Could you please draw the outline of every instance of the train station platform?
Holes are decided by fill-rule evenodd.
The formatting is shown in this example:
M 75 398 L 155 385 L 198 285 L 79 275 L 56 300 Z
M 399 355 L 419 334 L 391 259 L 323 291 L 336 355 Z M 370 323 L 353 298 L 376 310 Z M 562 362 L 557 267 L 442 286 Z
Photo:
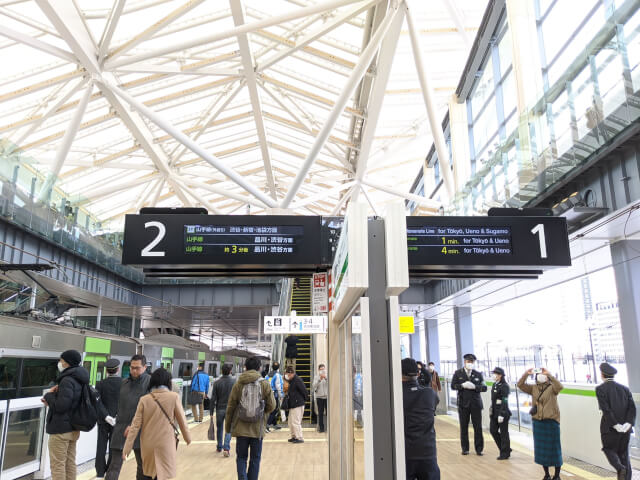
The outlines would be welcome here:
M 465 478 L 476 480 L 521 480 L 542 478 L 542 469 L 533 462 L 533 451 L 514 437 L 512 441 L 513 454 L 509 461 L 497 462 L 498 452 L 489 434 L 485 432 L 485 455 L 481 457 L 475 455 L 461 456 L 460 452 L 457 420 L 448 416 L 437 416 L 436 422 L 438 457 L 442 480 Z M 260 473 L 260 480 L 328 480 L 328 444 L 327 435 L 317 433 L 313 427 L 304 429 L 305 444 L 288 444 L 288 429 L 284 425 L 282 430 L 267 434 L 264 440 Z M 201 480 L 213 478 L 217 480 L 236 480 L 235 441 L 232 440 L 232 454 L 228 459 L 215 452 L 215 442 L 207 441 L 208 416 L 202 424 L 190 424 L 193 441 L 191 445 L 180 444 L 178 452 L 178 479 Z M 590 465 L 583 464 L 567 459 L 563 468 L 562 478 L 577 480 L 595 480 L 615 478 L 615 474 Z M 136 463 L 132 454 L 125 464 L 120 476 L 123 480 L 135 478 Z M 355 459 L 364 459 L 362 435 L 355 434 Z M 94 468 L 90 468 L 77 476 L 78 480 L 96 480 Z M 365 480 L 361 460 L 355 464 L 354 479 Z

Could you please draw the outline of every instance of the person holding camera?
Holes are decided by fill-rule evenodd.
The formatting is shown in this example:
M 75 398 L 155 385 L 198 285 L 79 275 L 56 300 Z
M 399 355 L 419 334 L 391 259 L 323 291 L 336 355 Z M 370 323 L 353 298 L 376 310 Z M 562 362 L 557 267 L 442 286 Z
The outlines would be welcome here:
M 563 464 L 560 430 L 560 414 L 557 397 L 564 386 L 544 368 L 534 370 L 532 367 L 524 373 L 517 385 L 520 390 L 532 396 L 532 407 L 530 413 L 533 425 L 534 449 L 535 462 L 543 467 L 545 474 L 543 480 L 552 480 L 549 471 L 551 466 L 555 467 L 553 480 L 559 480 L 561 468 Z M 531 384 L 527 383 L 527 379 L 530 375 L 534 375 L 535 383 Z

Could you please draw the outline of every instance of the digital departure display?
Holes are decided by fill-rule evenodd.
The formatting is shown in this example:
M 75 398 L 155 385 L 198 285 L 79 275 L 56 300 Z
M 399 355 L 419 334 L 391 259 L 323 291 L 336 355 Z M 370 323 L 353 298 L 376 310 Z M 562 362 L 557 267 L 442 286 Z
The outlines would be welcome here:
M 296 253 L 304 236 L 304 227 L 299 225 L 212 225 L 184 225 L 184 250 L 187 255 L 216 255 L 220 254 L 232 256 L 241 256 L 249 254 L 266 254 L 280 256 Z
M 434 251 L 443 255 L 460 256 L 491 255 L 511 255 L 513 251 L 511 239 L 511 228 L 507 226 L 497 227 L 478 226 L 474 227 L 450 226 L 422 226 L 418 227 L 407 227 L 407 243 L 409 252 L 418 252 L 425 249 Z

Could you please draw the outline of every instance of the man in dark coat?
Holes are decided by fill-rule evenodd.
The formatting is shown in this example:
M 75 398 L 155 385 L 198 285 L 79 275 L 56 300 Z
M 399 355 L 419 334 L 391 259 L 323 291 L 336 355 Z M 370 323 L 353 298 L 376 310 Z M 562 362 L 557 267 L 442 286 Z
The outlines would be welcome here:
M 636 409 L 632 394 L 628 388 L 614 381 L 617 370 L 606 362 L 600 365 L 601 375 L 604 383 L 595 388 L 599 407 L 602 413 L 600 430 L 603 448 L 602 449 L 609 462 L 616 470 L 618 480 L 632 480 L 632 470 L 629 453 L 629 446 L 632 428 L 635 423 Z
M 122 453 L 130 425 L 135 415 L 140 398 L 148 392 L 150 379 L 150 375 L 146 373 L 146 358 L 142 355 L 134 355 L 130 362 L 130 377 L 122 381 L 118 404 L 118 412 L 110 443 L 110 456 L 111 460 L 105 476 L 106 480 L 117 480 L 123 464 Z M 139 435 L 134 444 L 134 452 L 137 464 L 136 480 L 151 480 L 143 474 L 142 459 L 140 448 L 140 440 Z
M 107 469 L 111 461 L 111 455 L 105 463 L 105 458 L 108 451 L 108 447 L 116 420 L 118 409 L 119 396 L 122 379 L 118 374 L 119 370 L 120 361 L 116 359 L 109 359 L 105 364 L 107 372 L 107 377 L 96 384 L 96 389 L 100 396 L 100 401 L 98 404 L 98 437 L 95 464 L 97 480 L 104 478 Z
M 285 356 L 285 367 L 291 366 L 295 369 L 298 350 L 297 348 L 298 338 L 296 335 L 289 335 L 285 340 L 286 345 Z
M 509 459 L 511 453 L 509 431 L 509 420 L 511 416 L 511 412 L 509 408 L 509 399 L 510 389 L 505 377 L 505 373 L 502 368 L 496 367 L 492 372 L 494 375 L 494 382 L 491 392 L 490 432 L 497 446 L 500 453 L 498 460 L 505 460 Z
M 81 354 L 75 350 L 67 350 L 61 354 L 58 364 L 59 376 L 56 381 L 56 385 L 42 398 L 42 402 L 48 407 L 46 422 L 46 431 L 49 435 L 48 447 L 49 449 L 52 480 L 64 480 L 70 478 L 76 478 L 76 445 L 80 432 L 74 429 L 71 423 L 72 411 L 78 407 L 83 386 L 89 384 L 89 374 L 85 368 L 80 365 L 82 358 Z
M 462 453 L 464 455 L 469 455 L 469 438 L 468 433 L 469 421 L 472 421 L 474 432 L 474 443 L 476 454 L 480 456 L 483 455 L 484 441 L 482 427 L 482 413 L 483 405 L 480 393 L 488 390 L 481 373 L 474 369 L 474 362 L 477 360 L 474 354 L 464 354 L 464 367 L 455 372 L 452 379 L 451 388 L 458 391 L 457 404 L 459 416 Z
M 225 420 L 229 397 L 235 381 L 231 376 L 232 365 L 228 364 L 224 364 L 221 370 L 223 375 L 213 384 L 211 401 L 210 402 L 210 414 L 212 419 L 215 412 L 216 417 L 217 439 L 217 452 L 223 452 L 224 457 L 230 457 L 230 450 L 231 432 L 224 433 Z
M 440 470 L 437 462 L 436 445 L 436 435 L 434 425 L 435 410 L 439 400 L 437 395 L 433 389 L 427 386 L 423 386 L 418 383 L 418 368 L 415 360 L 406 357 L 402 362 L 402 375 L 405 443 L 406 476 L 407 480 L 440 480 Z

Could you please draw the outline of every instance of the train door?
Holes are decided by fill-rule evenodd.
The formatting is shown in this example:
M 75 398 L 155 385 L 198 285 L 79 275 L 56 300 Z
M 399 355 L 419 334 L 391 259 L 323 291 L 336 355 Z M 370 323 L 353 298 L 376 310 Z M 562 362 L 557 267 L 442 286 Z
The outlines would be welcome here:
M 161 362 L 161 367 L 170 372 L 172 372 L 172 360 L 170 359 L 162 359 Z
M 83 365 L 86 368 L 90 375 L 90 384 L 94 386 L 106 376 L 106 369 L 105 365 L 108 357 L 101 355 L 86 355 L 84 360 Z

